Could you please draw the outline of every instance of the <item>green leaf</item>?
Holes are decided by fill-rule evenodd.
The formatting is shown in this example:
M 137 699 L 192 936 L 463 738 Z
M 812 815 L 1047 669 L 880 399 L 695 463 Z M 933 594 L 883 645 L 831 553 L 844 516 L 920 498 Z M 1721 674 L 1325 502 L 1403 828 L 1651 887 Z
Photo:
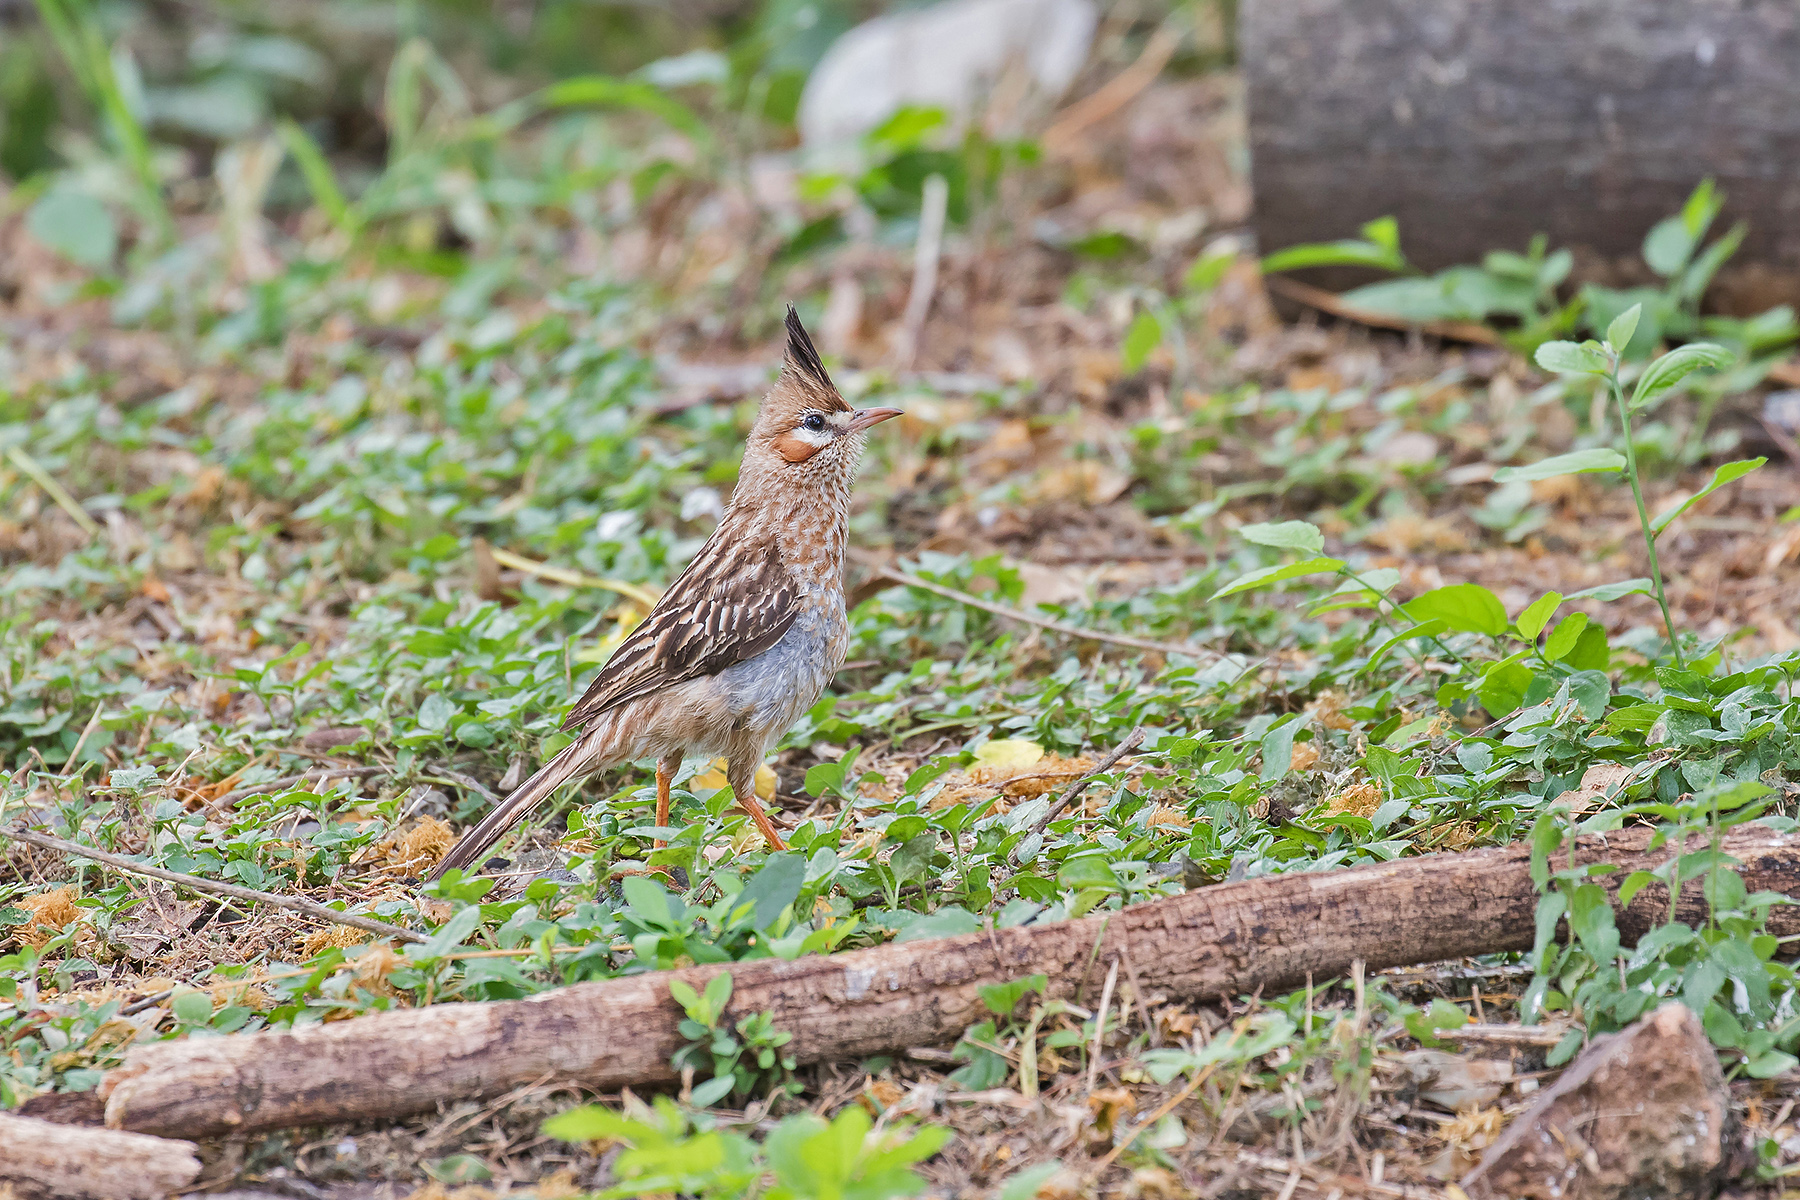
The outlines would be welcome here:
M 672 918 L 667 892 L 661 884 L 646 876 L 628 875 L 621 880 L 622 893 L 630 909 L 647 923 L 665 926 Z
M 1275 780 L 1286 774 L 1292 764 L 1294 737 L 1304 722 L 1288 719 L 1274 726 L 1265 733 L 1261 743 L 1263 759 L 1260 777 L 1265 782 Z
M 1666 278 L 1674 275 L 1685 266 L 1696 245 L 1696 239 L 1685 226 L 1680 216 L 1671 216 L 1658 222 L 1646 236 L 1642 250 L 1644 259 L 1654 272 Z
M 1618 894 L 1618 901 L 1621 907 L 1628 907 L 1633 899 L 1644 886 L 1657 881 L 1657 877 L 1652 871 L 1638 870 L 1632 872 L 1620 886 Z
M 980 919 L 966 909 L 956 906 L 947 905 L 910 923 L 896 937 L 895 942 L 905 942 L 948 937 L 975 932 L 981 928 Z
M 541 1130 L 545 1135 L 562 1141 L 577 1142 L 609 1139 L 639 1142 L 658 1136 L 658 1131 L 650 1125 L 630 1120 L 599 1105 L 583 1105 L 558 1114 L 544 1121 Z
M 479 906 L 471 905 L 458 911 L 422 945 L 408 948 L 408 957 L 416 959 L 434 959 L 442 957 L 458 947 L 463 941 L 480 924 L 481 914 Z
M 681 979 L 672 979 L 669 985 L 671 995 L 693 1021 L 702 1026 L 709 1023 L 705 1018 L 712 1016 L 703 1007 L 699 995 L 691 985 Z
M 754 904 L 753 925 L 758 929 L 768 929 L 798 897 L 806 875 L 806 860 L 801 854 L 793 852 L 772 854 L 736 897 L 733 908 L 749 902 Z
M 1578 1026 L 1569 1030 L 1556 1045 L 1546 1055 L 1546 1065 L 1553 1067 L 1560 1066 L 1569 1061 L 1584 1044 L 1585 1034 L 1583 1029 Z
M 1542 630 L 1550 617 L 1562 601 L 1563 597 L 1559 592 L 1552 591 L 1545 594 L 1525 609 L 1514 622 L 1521 636 L 1527 639 L 1535 639 Z
M 1783 1051 L 1771 1049 L 1750 1057 L 1745 1062 L 1746 1073 L 1752 1078 L 1767 1079 L 1782 1075 L 1800 1063 L 1800 1058 Z
M 1362 670 L 1366 672 L 1378 664 L 1389 652 L 1402 643 L 1413 638 L 1431 636 L 1448 628 L 1448 624 L 1439 618 L 1414 625 L 1395 634 L 1377 646 L 1370 656 L 1367 664 Z
M 1149 356 L 1162 341 L 1163 333 L 1161 324 L 1153 313 L 1146 310 L 1138 313 L 1127 331 L 1122 348 L 1122 360 L 1126 374 L 1136 373 L 1144 366 Z
M 1694 342 L 1676 348 L 1651 362 L 1639 378 L 1632 394 L 1629 408 L 1635 411 L 1669 391 L 1694 371 L 1702 369 L 1723 369 L 1733 365 L 1735 357 L 1731 350 L 1714 343 Z
M 1331 266 L 1367 267 L 1398 273 L 1408 270 L 1407 262 L 1394 248 L 1371 241 L 1348 239 L 1327 243 L 1309 243 L 1288 247 L 1270 254 L 1262 260 L 1261 268 L 1265 273 Z
M 1443 620 L 1450 630 L 1498 635 L 1504 633 L 1508 623 L 1503 605 L 1491 591 L 1479 584 L 1465 583 L 1435 589 L 1405 604 L 1402 609 L 1415 621 Z
M 174 1014 L 179 1021 L 188 1024 L 204 1024 L 211 1018 L 213 1010 L 211 993 L 196 990 L 182 993 L 173 998 L 171 1005 Z
M 1253 571 L 1239 577 L 1213 594 L 1211 601 L 1256 588 L 1304 576 L 1339 571 L 1345 564 L 1342 560 L 1328 557 L 1319 557 L 1290 564 Z
M 1720 488 L 1763 466 L 1767 461 L 1766 456 L 1750 460 L 1742 460 L 1724 464 L 1716 469 L 1710 482 L 1701 490 L 1682 502 L 1669 508 L 1655 518 L 1651 526 L 1653 534 L 1659 534 L 1685 511 Z
M 1610 361 L 1597 342 L 1548 341 L 1539 346 L 1534 357 L 1540 367 L 1551 372 L 1605 375 L 1610 368 Z
M 1208 249 L 1197 258 L 1184 277 L 1184 286 L 1187 291 L 1199 295 L 1207 294 L 1218 284 L 1237 256 L 1234 248 Z
M 353 236 L 360 226 L 360 218 L 346 199 L 325 154 L 306 131 L 291 119 L 285 117 L 278 123 L 277 131 L 302 174 L 315 203 L 341 232 Z
M 1629 731 L 1642 732 L 1648 730 L 1666 710 L 1664 705 L 1641 703 L 1615 709 L 1606 716 L 1605 724 L 1609 731 Z
M 1642 310 L 1641 303 L 1632 306 L 1611 321 L 1606 329 L 1605 340 L 1612 348 L 1615 353 L 1622 353 L 1630 341 L 1637 327 Z
M 1611 652 L 1604 627 L 1590 622 L 1581 632 L 1573 649 L 1564 656 L 1563 662 L 1579 671 L 1605 671 L 1609 668 Z
M 1623 455 L 1609 448 L 1592 448 L 1551 457 L 1524 466 L 1499 468 L 1494 475 L 1495 482 L 1532 481 L 1585 472 L 1622 470 L 1627 464 Z
M 997 1016 L 1003 1018 L 1010 1017 L 1020 1000 L 1033 991 L 1042 993 L 1047 986 L 1047 975 L 1035 974 L 1000 984 L 979 986 L 977 990 L 984 1005 Z
M 540 103 L 551 108 L 596 106 L 633 108 L 651 113 L 688 136 L 703 147 L 712 144 L 712 131 L 692 109 L 676 100 L 663 90 L 648 83 L 599 75 L 571 77 L 552 85 L 539 94 Z
M 426 698 L 418 711 L 417 720 L 420 728 L 434 732 L 444 730 L 456 712 L 456 707 L 441 693 L 434 692 Z
M 691 1092 L 691 1101 L 696 1108 L 707 1108 L 724 1099 L 730 1094 L 736 1081 L 732 1074 L 724 1074 L 695 1085 Z
M 712 1012 L 721 1016 L 733 993 L 734 980 L 729 971 L 722 971 L 707 982 L 702 997 Z
M 1588 624 L 1588 618 L 1585 613 L 1575 612 L 1562 619 L 1546 640 L 1543 647 L 1543 654 L 1546 659 L 1553 662 L 1561 659 L 1574 649 L 1581 634 Z
M 1061 1169 L 1060 1159 L 1053 1159 L 1047 1162 L 1024 1168 L 1006 1180 L 1000 1189 L 999 1200 L 1035 1200 L 1044 1184 Z
M 1594 599 L 1608 602 L 1617 600 L 1627 595 L 1639 594 L 1654 595 L 1654 584 L 1649 578 L 1639 577 L 1633 579 L 1595 586 L 1569 596 L 1568 600 Z
M 1399 232 L 1396 218 L 1390 214 L 1366 222 L 1359 230 L 1368 241 L 1392 253 L 1398 258 L 1399 252 Z
M 1311 555 L 1319 555 L 1323 549 L 1323 535 L 1317 527 L 1308 522 L 1296 521 L 1255 524 L 1241 527 L 1238 532 L 1248 541 L 1256 544 L 1295 551 Z
M 118 239 L 117 228 L 111 213 L 103 203 L 86 192 L 65 184 L 58 184 L 42 195 L 27 213 L 25 225 L 31 236 L 46 247 L 83 267 L 98 269 L 109 266 L 116 252 Z

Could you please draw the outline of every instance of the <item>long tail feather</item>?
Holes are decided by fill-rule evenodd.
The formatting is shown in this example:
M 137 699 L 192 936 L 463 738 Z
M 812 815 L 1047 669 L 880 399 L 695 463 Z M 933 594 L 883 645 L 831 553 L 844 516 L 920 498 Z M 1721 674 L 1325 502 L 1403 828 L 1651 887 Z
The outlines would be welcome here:
M 592 748 L 589 737 L 579 738 L 554 757 L 495 807 L 492 812 L 458 841 L 428 875 L 427 880 L 435 880 L 451 869 L 468 867 L 481 859 L 496 842 L 568 779 L 592 767 Z

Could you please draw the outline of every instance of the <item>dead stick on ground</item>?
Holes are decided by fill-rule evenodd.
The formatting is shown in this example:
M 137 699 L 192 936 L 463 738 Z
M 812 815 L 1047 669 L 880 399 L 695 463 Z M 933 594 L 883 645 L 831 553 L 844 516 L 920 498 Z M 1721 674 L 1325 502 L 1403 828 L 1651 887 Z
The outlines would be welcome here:
M 1089 772 L 1074 783 L 1032 827 L 1032 832 L 1040 833 L 1078 798 L 1095 779 L 1111 770 L 1117 763 L 1140 744 L 1144 735 L 1143 727 L 1138 726 L 1133 731 Z
M 947 209 L 948 183 L 941 174 L 933 174 L 924 181 L 919 229 L 916 242 L 913 279 L 899 334 L 896 356 L 900 370 L 910 370 L 916 356 L 924 324 L 935 292 Z
M 1047 152 L 1057 155 L 1069 149 L 1078 134 L 1092 125 L 1109 117 L 1134 99 L 1155 80 L 1178 48 L 1181 38 L 1171 19 L 1158 28 L 1146 44 L 1138 59 L 1096 91 L 1072 104 L 1057 116 L 1042 138 L 1042 143 Z
M 204 893 L 261 903 L 393 938 L 402 942 L 423 943 L 429 939 L 424 934 L 379 920 L 337 910 L 309 899 L 280 895 L 184 874 L 149 865 L 63 839 L 29 830 L 0 831 L 0 837 L 99 862 L 126 873 L 157 879 Z
M 1207 648 L 1169 643 L 1085 628 L 1038 616 L 985 600 L 967 593 L 888 567 L 878 567 L 873 571 L 877 575 L 903 585 L 932 593 L 1010 620 L 1051 630 L 1068 636 L 1168 654 L 1199 658 L 1219 658 L 1224 656 Z
M 403 1116 L 456 1100 L 497 1096 L 549 1073 L 597 1091 L 671 1084 L 684 1013 L 669 994 L 674 979 L 700 989 L 724 968 L 734 976 L 729 1018 L 767 1011 L 800 1063 L 853 1060 L 953 1041 L 986 1012 L 978 989 L 995 981 L 1040 973 L 1047 976 L 1046 1000 L 1073 998 L 1098 940 L 1102 959 L 1131 944 L 1144 988 L 1190 1002 L 1344 975 L 1359 959 L 1378 969 L 1531 947 L 1538 893 L 1531 879 L 1528 846 L 1384 862 L 1331 872 L 1282 874 L 1207 887 L 1103 915 L 817 956 L 700 966 L 569 986 L 524 1000 L 445 1004 L 299 1028 L 135 1046 L 101 1086 L 110 1126 L 187 1137 Z M 1747 824 L 1726 834 L 1720 849 L 1741 861 L 1748 890 L 1800 894 L 1800 838 Z M 1574 860 L 1622 867 L 1601 878 L 1614 888 L 1635 869 L 1659 867 L 1677 848 L 1647 851 L 1651 830 L 1635 828 L 1581 841 Z M 1659 882 L 1645 887 L 1617 917 L 1628 945 L 1668 918 L 1669 900 Z M 1690 926 L 1706 919 L 1699 885 L 1689 884 L 1675 909 Z M 1800 908 L 1776 907 L 1769 916 L 1776 937 L 1800 931 Z
M 9 446 L 6 455 L 54 501 L 83 531 L 90 539 L 99 535 L 102 530 L 99 525 L 82 507 L 38 462 L 19 446 Z
M 232 790 L 205 804 L 203 809 L 209 814 L 248 797 L 276 792 L 307 782 L 321 782 L 334 778 L 363 777 L 382 773 L 391 769 L 381 766 L 316 768 L 302 773 Z

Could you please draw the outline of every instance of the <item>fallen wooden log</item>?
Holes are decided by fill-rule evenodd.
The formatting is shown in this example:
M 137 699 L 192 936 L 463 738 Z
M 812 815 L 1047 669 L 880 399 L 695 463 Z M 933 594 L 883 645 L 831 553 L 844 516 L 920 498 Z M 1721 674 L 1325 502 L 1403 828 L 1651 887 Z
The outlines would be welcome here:
M 191 1143 L 102 1128 L 59 1124 L 33 1118 L 0 1113 L 0 1193 L 35 1200 L 134 1200 L 166 1197 L 190 1187 L 201 1173 L 201 1163 Z
M 1791 160 L 1800 129 L 1800 27 L 1790 0 L 1702 4 L 1687 0 L 1541 0 L 1511 5 L 1472 0 L 1264 0 L 1242 5 L 1239 22 L 1257 236 L 1261 251 L 1353 236 L 1359 224 L 1388 214 L 1397 217 L 1407 257 L 1426 270 L 1479 261 L 1491 249 L 1522 251 L 1537 232 L 1578 254 L 1577 272 L 1616 286 L 1653 282 L 1640 259 L 1641 240 L 1656 222 L 1679 210 L 1695 184 L 1712 177 L 1729 199 L 1714 234 L 1747 219 L 1749 235 L 1709 296 L 1711 303 L 1748 314 L 1781 302 L 1800 302 L 1800 246 L 1792 216 L 1800 202 L 1800 175 L 1770 165 Z M 1334 289 L 1351 277 L 1341 271 L 1308 279 Z
M 1145 991 L 1187 1001 L 1289 987 L 1342 974 L 1357 960 L 1376 969 L 1530 947 L 1536 898 L 1526 847 L 1516 846 L 1316 873 L 1295 873 L 1214 886 L 1084 919 L 783 961 L 770 959 L 735 964 L 731 1017 L 768 1010 L 800 1062 L 849 1059 L 953 1040 L 981 1015 L 978 986 L 1044 972 L 1052 996 L 1075 998 L 1121 959 Z M 710 966 L 576 985 L 520 1001 L 447 1004 L 289 1030 L 134 1047 L 101 1086 L 109 1126 L 189 1137 L 405 1115 L 551 1078 L 602 1090 L 673 1082 L 671 1056 L 683 1044 L 669 984 L 679 978 L 699 988 L 722 968 Z M 1750 824 L 1728 833 L 1724 847 L 1743 861 L 1748 888 L 1800 894 L 1800 839 Z M 1613 861 L 1626 868 L 1603 878 L 1612 887 L 1632 870 L 1667 860 L 1670 848 L 1647 854 L 1648 829 L 1588 838 L 1575 853 L 1579 862 Z M 1618 918 L 1627 944 L 1665 917 L 1667 892 L 1652 884 Z M 1800 932 L 1800 909 L 1776 908 L 1770 923 L 1777 933 Z M 1691 923 L 1704 917 L 1698 885 L 1688 885 L 1679 911 Z

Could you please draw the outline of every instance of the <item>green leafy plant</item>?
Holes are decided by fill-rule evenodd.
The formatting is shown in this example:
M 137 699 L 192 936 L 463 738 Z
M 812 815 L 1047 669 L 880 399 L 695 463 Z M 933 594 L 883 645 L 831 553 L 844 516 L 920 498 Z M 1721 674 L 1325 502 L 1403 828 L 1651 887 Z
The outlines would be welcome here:
M 1598 335 L 1630 308 L 1639 310 L 1634 337 L 1617 347 L 1625 359 L 1648 358 L 1663 338 L 1688 339 L 1707 332 L 1733 343 L 1736 357 L 1756 358 L 1800 338 L 1800 325 L 1785 305 L 1746 321 L 1701 318 L 1700 302 L 1718 271 L 1738 249 L 1747 228 L 1742 222 L 1709 244 L 1705 238 L 1726 199 L 1708 179 L 1697 186 L 1679 212 L 1657 223 L 1645 237 L 1642 254 L 1649 271 L 1665 281 L 1660 288 L 1610 289 L 1589 282 L 1566 300 L 1559 298 L 1574 262 L 1568 249 L 1550 251 L 1543 235 L 1534 238 L 1525 253 L 1490 251 L 1478 266 L 1458 265 L 1430 275 L 1422 274 L 1402 255 L 1397 224 L 1388 216 L 1363 226 L 1361 239 L 1295 245 L 1265 256 L 1261 265 L 1268 273 L 1316 267 L 1349 267 L 1382 270 L 1401 276 L 1351 289 L 1339 297 L 1348 306 L 1410 321 L 1508 321 L 1504 336 L 1519 350 L 1529 353 L 1543 342 L 1582 328 Z
M 1040 999 L 1021 1021 L 1018 1006 L 1034 993 L 1041 997 L 1047 988 L 1047 976 L 1038 974 L 995 985 L 985 985 L 977 989 L 983 1004 L 994 1016 L 970 1027 L 952 1050 L 953 1056 L 966 1064 L 951 1073 L 950 1079 L 974 1091 L 1000 1086 L 1016 1072 L 1022 1095 L 1037 1096 L 1039 1088 L 1039 1051 L 1085 1045 L 1081 1028 L 1057 1028 L 1040 1037 L 1045 1021 L 1071 1011 L 1066 1002 Z
M 173 235 L 174 227 L 153 160 L 151 143 L 118 78 L 113 49 L 107 45 L 98 18 L 85 0 L 36 0 L 39 16 L 88 100 L 99 113 L 108 136 L 123 159 L 134 185 L 132 199 L 154 245 L 161 246 Z M 100 266 L 110 259 L 112 219 L 96 199 L 71 184 L 54 188 L 33 206 L 32 231 L 83 265 Z
M 1732 354 L 1722 346 L 1701 342 L 1687 343 L 1659 357 L 1643 368 L 1628 401 L 1619 375 L 1625 348 L 1633 340 L 1642 310 L 1636 304 L 1615 317 L 1606 329 L 1605 341 L 1551 341 L 1539 346 L 1535 356 L 1539 366 L 1554 372 L 1598 377 L 1616 405 L 1623 435 L 1624 455 L 1603 447 L 1580 451 L 1520 468 L 1505 468 L 1495 473 L 1495 481 L 1529 480 L 1582 472 L 1624 472 L 1631 486 L 1651 572 L 1648 585 L 1662 613 L 1676 667 L 1686 667 L 1678 631 L 1668 606 L 1656 545 L 1657 536 L 1694 503 L 1767 462 L 1762 458 L 1731 463 L 1719 468 L 1707 488 L 1652 519 L 1645 505 L 1632 430 L 1631 415 L 1658 400 L 1690 374 L 1703 368 L 1718 369 L 1731 365 Z
M 853 1103 L 828 1122 L 807 1112 L 781 1119 L 760 1145 L 741 1133 L 707 1123 L 702 1115 L 690 1117 L 666 1097 L 657 1097 L 652 1108 L 639 1104 L 631 1117 L 594 1104 L 559 1113 L 544 1123 L 544 1134 L 569 1142 L 621 1142 L 625 1148 L 612 1164 L 619 1183 L 596 1194 L 604 1199 L 672 1193 L 716 1200 L 756 1197 L 766 1200 L 878 1200 L 915 1195 L 925 1190 L 925 1182 L 912 1167 L 939 1152 L 952 1136 L 947 1128 L 901 1124 L 874 1132 L 869 1114 Z
M 743 1098 L 763 1092 L 799 1093 L 801 1086 L 793 1077 L 795 1059 L 782 1049 L 792 1040 L 792 1033 L 773 1029 L 771 1012 L 752 1013 L 729 1025 L 724 1014 L 732 993 L 733 981 L 729 972 L 721 972 L 710 980 L 700 994 L 683 980 L 671 980 L 670 993 L 687 1015 L 677 1029 L 690 1043 L 677 1051 L 672 1062 L 679 1072 L 709 1067 L 709 1077 L 692 1089 L 693 1103 L 705 1108 L 733 1093 Z
M 1650 802 L 1605 811 L 1573 824 L 1554 808 L 1541 814 L 1532 831 L 1532 874 L 1541 892 L 1532 959 L 1535 975 L 1520 1004 L 1527 1021 L 1550 1011 L 1567 1011 L 1580 1021 L 1549 1055 L 1552 1066 L 1567 1061 L 1589 1036 L 1624 1027 L 1666 998 L 1677 998 L 1695 1011 L 1733 1069 L 1763 1079 L 1795 1067 L 1800 1020 L 1791 1014 L 1799 981 L 1792 967 L 1775 959 L 1778 942 L 1765 928 L 1771 907 L 1791 901 L 1777 892 L 1748 893 L 1738 869 L 1742 863 L 1720 850 L 1722 832 L 1765 815 L 1770 788 L 1752 779 L 1718 783 L 1673 802 Z M 1618 887 L 1619 904 L 1628 904 L 1647 884 L 1660 883 L 1670 896 L 1669 920 L 1645 933 L 1631 951 L 1622 950 L 1611 898 L 1595 878 L 1617 869 L 1609 864 L 1573 865 L 1573 835 L 1613 828 L 1632 814 L 1658 818 L 1651 849 L 1672 845 L 1676 852 L 1661 868 L 1634 872 Z M 1677 899 L 1689 883 L 1698 883 L 1708 913 L 1699 929 L 1677 920 Z M 1555 870 L 1554 857 L 1566 841 L 1571 847 L 1570 865 Z M 1568 941 L 1560 944 L 1554 939 L 1559 922 L 1566 922 Z

